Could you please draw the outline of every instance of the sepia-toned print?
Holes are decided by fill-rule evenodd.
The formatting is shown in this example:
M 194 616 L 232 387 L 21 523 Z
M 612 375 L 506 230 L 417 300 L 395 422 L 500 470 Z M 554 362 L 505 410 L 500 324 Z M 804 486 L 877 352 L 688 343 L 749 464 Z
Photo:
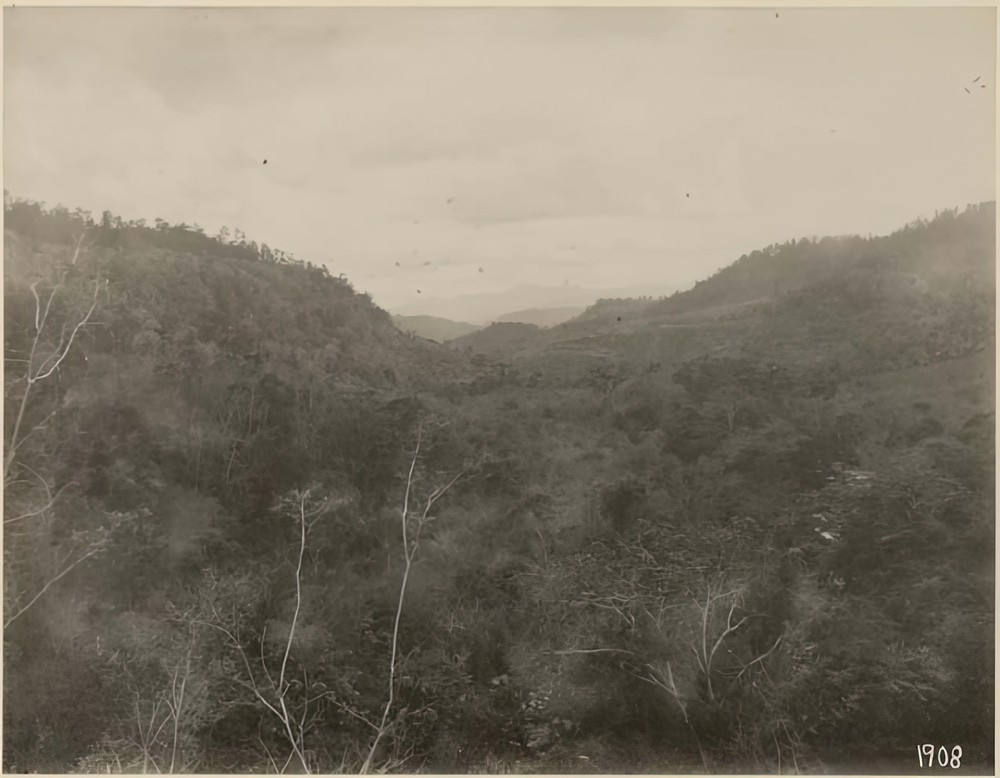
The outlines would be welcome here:
M 996 9 L 992 7 L 7 7 L 4 11 L 3 771 L 7 773 L 798 774 L 994 774 Z

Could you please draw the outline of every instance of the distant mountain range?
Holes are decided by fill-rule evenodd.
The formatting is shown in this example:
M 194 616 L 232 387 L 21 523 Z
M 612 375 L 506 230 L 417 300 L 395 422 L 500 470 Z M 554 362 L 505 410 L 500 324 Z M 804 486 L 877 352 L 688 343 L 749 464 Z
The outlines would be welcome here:
M 574 308 L 582 309 L 603 298 L 636 297 L 648 295 L 658 296 L 672 293 L 676 289 L 657 285 L 631 287 L 616 289 L 590 289 L 572 285 L 557 287 L 521 284 L 501 292 L 463 295 L 449 298 L 430 298 L 394 309 L 393 313 L 402 316 L 431 316 L 462 322 L 484 325 L 497 321 L 523 321 L 548 326 L 560 322 L 549 320 L 549 314 L 542 315 L 545 324 L 528 317 L 530 311 Z M 575 314 L 568 314 L 563 321 Z
M 465 335 L 469 334 L 481 329 L 483 325 L 476 325 L 428 315 L 418 315 L 412 316 L 394 315 L 392 319 L 394 324 L 402 331 L 411 333 L 427 339 L 442 342 Z
M 443 342 L 466 336 L 483 329 L 485 325 L 480 325 L 429 315 L 417 315 L 409 316 L 396 314 L 392 318 L 394 324 L 401 330 L 431 340 Z M 584 312 L 586 308 L 578 306 L 554 308 L 532 308 L 505 314 L 496 318 L 495 323 L 512 323 L 533 325 L 533 327 L 551 327 L 567 321 Z
M 557 325 L 569 320 L 584 312 L 586 308 L 582 306 L 572 306 L 568 307 L 548 308 L 534 308 L 517 311 L 497 317 L 496 322 L 504 323 L 509 322 L 531 324 L 541 327 L 548 327 Z

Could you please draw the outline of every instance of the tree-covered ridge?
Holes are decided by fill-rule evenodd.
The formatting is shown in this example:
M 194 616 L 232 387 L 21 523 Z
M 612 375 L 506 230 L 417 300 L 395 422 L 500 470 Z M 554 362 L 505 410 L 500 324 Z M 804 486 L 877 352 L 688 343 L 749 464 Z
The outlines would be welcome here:
M 218 352 L 223 359 L 255 360 L 257 364 L 310 361 L 314 367 L 348 380 L 360 373 L 401 381 L 395 372 L 407 364 L 407 355 L 419 350 L 393 327 L 389 315 L 372 304 L 370 296 L 356 293 L 344 276 L 332 277 L 327 269 L 249 240 L 237 230 L 238 239 L 228 240 L 223 233 L 213 238 L 185 225 L 171 226 L 159 221 L 156 229 L 118 219 L 106 212 L 97 224 L 87 213 L 58 207 L 47 210 L 37 203 L 8 198 L 5 220 L 7 239 L 6 275 L 15 312 L 8 316 L 8 332 L 24 332 L 29 322 L 21 322 L 16 300 L 21 295 L 30 309 L 29 284 L 57 272 L 79 240 L 84 257 L 72 276 L 107 279 L 113 323 L 94 330 L 87 349 L 101 353 L 141 353 L 146 356 L 166 347 L 162 340 L 188 340 Z
M 153 246 L 173 251 L 296 265 L 312 269 L 312 263 L 299 260 L 292 254 L 249 239 L 241 229 L 223 226 L 215 236 L 207 235 L 202 227 L 184 223 L 172 225 L 162 219 L 156 218 L 152 227 L 144 219 L 124 220 L 108 211 L 103 211 L 99 220 L 95 220 L 92 213 L 81 208 L 71 210 L 60 204 L 47 209 L 45 203 L 14 197 L 5 191 L 5 228 L 26 238 L 44 243 L 61 244 L 70 242 L 84 230 L 99 228 L 101 245 L 111 247 Z M 328 274 L 326 267 L 321 265 L 315 268 L 319 273 Z
M 702 308 L 646 315 L 660 301 L 603 301 L 588 316 L 545 330 L 496 325 L 476 356 L 408 336 L 343 281 L 303 266 L 260 261 L 207 237 L 195 251 L 146 234 L 75 221 L 59 233 L 60 216 L 5 223 L 5 770 L 12 771 L 768 772 L 913 770 L 915 740 L 963 746 L 965 765 L 989 771 L 993 744 L 993 224 L 982 211 L 946 215 L 875 242 L 845 239 L 822 266 L 839 269 L 749 304 L 707 295 Z
M 677 293 L 650 307 L 650 314 L 675 313 L 764 299 L 790 293 L 854 270 L 877 274 L 886 283 L 904 281 L 912 284 L 915 277 L 951 278 L 959 282 L 967 277 L 977 283 L 992 279 L 992 261 L 984 263 L 982 259 L 992 257 L 995 216 L 995 202 L 970 205 L 961 213 L 956 209 L 942 211 L 931 220 L 919 219 L 886 236 L 864 238 L 857 236 L 806 238 L 773 245 L 744 255 L 709 278 L 699 282 L 692 289 Z

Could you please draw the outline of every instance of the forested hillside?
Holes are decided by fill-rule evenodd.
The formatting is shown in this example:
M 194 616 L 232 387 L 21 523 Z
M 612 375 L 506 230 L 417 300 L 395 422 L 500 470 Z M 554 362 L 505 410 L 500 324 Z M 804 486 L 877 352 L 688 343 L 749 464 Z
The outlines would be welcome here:
M 497 355 L 513 356 L 525 343 L 530 342 L 535 335 L 542 329 L 532 324 L 517 322 L 496 322 L 475 332 L 452 339 L 449 344 L 452 348 L 468 350 L 475 353 L 487 353 Z
M 772 245 L 743 256 L 708 279 L 697 283 L 693 289 L 677 293 L 651 307 L 654 312 L 677 313 L 763 299 L 789 293 L 827 281 L 835 282 L 848 274 L 870 273 L 878 286 L 887 285 L 913 286 L 917 284 L 959 282 L 969 278 L 983 282 L 983 273 L 993 274 L 982 258 L 991 251 L 989 229 L 995 208 L 992 203 L 970 207 L 960 213 L 957 209 L 940 212 L 933 220 L 919 219 L 888 236 L 863 238 L 858 236 L 807 238 Z
M 963 767 L 992 772 L 994 600 L 994 204 L 911 224 L 890 236 L 801 241 L 750 254 L 696 287 L 666 300 L 603 301 L 572 321 L 547 329 L 499 323 L 445 346 L 409 337 L 344 279 L 238 235 L 205 236 L 197 227 L 135 224 L 8 199 L 5 210 L 4 770 L 8 771 L 243 772 L 913 772 L 918 743 L 961 746 Z

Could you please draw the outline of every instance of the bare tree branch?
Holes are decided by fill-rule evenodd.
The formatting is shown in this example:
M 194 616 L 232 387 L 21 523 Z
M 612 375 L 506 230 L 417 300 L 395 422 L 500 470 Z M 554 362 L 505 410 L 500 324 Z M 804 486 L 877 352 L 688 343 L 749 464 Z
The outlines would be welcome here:
M 413 485 L 414 474 L 419 457 L 422 433 L 422 427 L 418 427 L 417 440 L 408 472 L 401 515 L 401 531 L 405 565 L 399 591 L 392 635 L 388 684 L 388 695 L 375 736 L 360 770 L 363 775 L 371 772 L 375 756 L 383 738 L 393 725 L 388 719 L 395 701 L 397 661 L 399 649 L 399 631 L 409 576 L 419 543 L 419 536 L 423 527 L 429 520 L 429 514 L 432 507 L 459 479 L 465 472 L 459 472 L 446 484 L 433 490 L 427 498 L 424 508 L 418 519 L 416 531 L 412 545 L 409 538 L 409 507 Z
M 80 564 L 100 551 L 104 547 L 99 545 L 93 548 L 85 554 L 69 565 L 44 585 L 27 604 L 22 607 L 5 621 L 4 626 L 5 630 L 14 621 L 22 615 L 36 602 L 56 583 Z
M 65 282 L 66 272 L 64 272 L 50 292 L 43 306 L 37 287 L 39 282 L 31 284 L 30 289 L 35 301 L 34 334 L 27 362 L 25 376 L 26 384 L 14 422 L 4 458 L 4 479 L 6 483 L 11 466 L 15 460 L 18 450 L 24 441 L 21 437 L 20 432 L 24 417 L 34 385 L 52 375 L 67 357 L 79 332 L 90 320 L 98 304 L 98 297 L 102 286 L 100 282 L 95 281 L 92 302 L 85 315 L 74 326 L 67 341 L 65 335 L 65 324 L 61 331 L 59 343 L 36 367 L 40 342 L 46 326 L 54 298 Z M 78 240 L 71 262 L 73 266 L 79 257 L 85 234 L 85 231 Z
M 388 717 L 395 699 L 395 677 L 398 648 L 398 635 L 407 584 L 412 562 L 412 556 L 407 532 L 409 505 L 414 473 L 419 455 L 421 439 L 421 431 L 418 427 L 417 441 L 408 473 L 401 516 L 402 541 L 405 561 L 405 566 L 398 599 L 391 644 L 390 664 L 388 684 L 388 698 L 374 739 L 360 771 L 363 775 L 369 773 L 379 744 L 387 729 Z
M 308 489 L 299 495 L 299 511 L 300 539 L 298 559 L 295 577 L 296 594 L 295 607 L 282 662 L 279 675 L 278 684 L 279 693 L 283 693 L 285 689 L 285 675 L 288 661 L 300 612 L 302 600 L 301 579 L 303 559 L 305 554 L 307 525 L 305 505 L 310 493 Z
M 692 646 L 705 681 L 708 698 L 713 703 L 718 702 L 712 682 L 713 666 L 715 655 L 725 639 L 737 630 L 749 619 L 745 616 L 733 625 L 733 616 L 741 598 L 741 588 L 723 592 L 713 592 L 713 584 L 709 583 L 706 588 L 705 600 L 703 604 L 696 599 L 694 601 L 700 612 L 701 618 L 701 640 L 699 646 Z M 710 646 L 709 624 L 716 612 L 715 604 L 726 598 L 730 598 L 725 627 Z M 716 588 L 723 589 L 721 579 Z
M 80 329 L 88 323 L 97 305 L 97 299 L 101 284 L 95 281 L 93 300 L 91 305 L 84 317 L 76 324 L 71 332 L 68 342 L 63 347 L 61 338 L 60 347 L 44 361 L 33 379 L 28 379 L 32 383 L 46 379 L 57 369 L 67 356 Z M 51 359 L 52 364 L 46 368 Z
M 622 653 L 632 655 L 636 655 L 631 651 L 612 648 L 597 648 L 595 649 L 573 649 L 557 650 L 552 652 L 553 654 L 558 655 L 586 654 L 603 653 Z
M 44 480 L 42 482 L 45 486 L 48 500 L 46 504 L 41 507 L 14 517 L 4 519 L 4 525 L 11 524 L 29 518 L 43 514 L 51 508 L 65 489 L 76 484 L 73 480 L 65 484 L 53 495 Z
M 279 772 L 283 772 L 292 759 L 297 759 L 305 773 L 312 773 L 304 744 L 304 735 L 311 723 L 308 715 L 310 700 L 307 692 L 301 709 L 293 712 L 288 695 L 291 684 L 287 679 L 290 656 L 302 607 L 302 570 L 307 548 L 307 536 L 310 525 L 309 518 L 314 520 L 327 509 L 328 501 L 324 500 L 322 504 L 312 511 L 305 510 L 311 491 L 307 490 L 296 495 L 297 508 L 296 516 L 299 527 L 299 539 L 295 580 L 295 606 L 284 648 L 278 676 L 275 680 L 269 670 L 264 652 L 265 627 L 260 638 L 260 666 L 270 687 L 271 698 L 259 684 L 243 645 L 235 634 L 220 624 L 199 620 L 195 622 L 208 626 L 225 634 L 236 648 L 242 660 L 249 682 L 236 678 L 237 683 L 252 692 L 255 698 L 280 722 L 287 742 L 291 749 L 284 765 Z M 219 622 L 223 621 L 212 603 L 212 613 Z M 308 688 L 308 676 L 306 680 L 305 688 Z

